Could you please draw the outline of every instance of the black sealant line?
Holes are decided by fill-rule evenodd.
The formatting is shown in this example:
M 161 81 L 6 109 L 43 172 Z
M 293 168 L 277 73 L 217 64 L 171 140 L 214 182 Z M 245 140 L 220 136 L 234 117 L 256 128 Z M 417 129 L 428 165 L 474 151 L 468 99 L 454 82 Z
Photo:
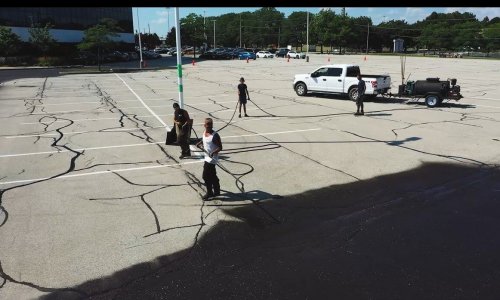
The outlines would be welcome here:
M 67 121 L 69 123 L 55 130 L 59 135 L 59 137 L 53 138 L 53 143 L 52 141 L 51 147 L 58 149 L 61 147 L 75 154 L 71 159 L 69 165 L 68 170 L 62 173 L 54 175 L 48 178 L 32 182 L 19 185 L 4 189 L 0 189 L 0 208 L 5 215 L 4 219 L 0 225 L 1 228 L 8 220 L 8 211 L 2 206 L 2 202 L 3 196 L 5 192 L 27 186 L 46 181 L 56 178 L 69 173 L 73 171 L 75 167 L 75 162 L 85 151 L 79 152 L 74 150 L 65 145 L 57 145 L 64 135 L 60 130 L 64 128 L 72 125 L 73 121 L 66 119 L 62 119 Z M 60 288 L 52 288 L 42 287 L 33 283 L 24 281 L 18 281 L 14 279 L 10 276 L 4 272 L 0 262 L 0 277 L 2 277 L 4 281 L 0 288 L 4 286 L 7 281 L 31 287 L 43 292 L 55 292 L 60 291 L 67 292 L 76 293 L 83 296 L 88 296 L 85 292 L 74 289 Z M 46 77 L 43 87 L 44 89 L 48 78 Z M 43 91 L 39 94 L 43 96 Z M 59 119 L 53 116 L 51 116 L 57 120 Z

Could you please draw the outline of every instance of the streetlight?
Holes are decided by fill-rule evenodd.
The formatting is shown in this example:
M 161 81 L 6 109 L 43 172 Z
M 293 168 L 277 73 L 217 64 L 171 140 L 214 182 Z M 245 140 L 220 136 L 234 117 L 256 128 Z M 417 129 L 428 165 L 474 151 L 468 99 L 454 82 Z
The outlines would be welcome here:
M 140 56 L 140 69 L 142 69 L 143 64 L 142 47 L 141 39 L 140 26 L 139 19 L 138 8 L 136 9 L 137 15 L 137 19 L 139 32 L 138 33 L 139 40 Z
M 212 20 L 214 25 L 214 30 L 213 28 L 214 34 L 213 38 L 214 40 L 214 50 L 216 47 L 215 32 L 216 27 L 215 26 L 215 24 L 216 20 Z
M 309 50 L 309 11 L 307 11 L 306 29 L 306 42 L 307 46 L 306 51 L 306 61 L 309 62 L 309 58 L 308 54 Z

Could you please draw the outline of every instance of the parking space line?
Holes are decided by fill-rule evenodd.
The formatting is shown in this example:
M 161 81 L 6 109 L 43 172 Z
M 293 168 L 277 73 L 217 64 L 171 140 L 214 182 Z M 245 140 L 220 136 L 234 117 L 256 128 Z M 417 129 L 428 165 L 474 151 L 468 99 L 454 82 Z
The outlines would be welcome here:
M 85 173 L 63 175 L 52 179 L 64 179 L 68 178 L 88 176 L 105 174 L 114 173 L 118 173 L 132 171 L 136 171 L 152 169 L 170 167 L 184 165 L 200 163 L 205 161 L 200 159 L 195 161 L 179 163 L 167 165 L 159 165 L 143 167 L 128 168 L 102 171 L 98 171 Z M 53 177 L 45 177 L 41 178 L 21 180 L 2 182 L 0 182 L 0 185 L 14 184 L 23 183 L 27 183 L 39 181 L 44 180 L 50 179 Z
M 120 79 L 123 83 L 137 98 L 143 105 L 152 115 L 156 117 L 156 118 L 163 126 L 168 128 L 169 132 L 171 129 L 167 124 L 163 122 L 159 116 L 146 105 L 139 95 L 137 95 L 133 89 L 117 74 L 115 72 L 114 75 Z
M 84 121 L 89 121 L 110 120 L 118 120 L 121 118 L 97 118 L 93 119 L 72 119 L 73 122 Z M 38 122 L 25 122 L 23 123 L 19 123 L 25 125 L 41 124 Z M 147 115 L 143 115 L 141 116 L 135 116 L 138 118 L 150 118 L 155 116 Z M 219 111 L 216 113 L 231 113 L 233 112 L 232 108 L 231 110 Z M 189 114 L 193 116 L 196 115 L 200 115 L 204 114 L 208 115 L 208 113 L 193 113 Z M 171 114 L 158 114 L 158 116 L 172 116 L 173 118 L 173 113 Z M 259 110 L 258 108 L 248 108 L 247 111 L 252 111 Z M 65 120 L 56 120 L 58 121 L 54 121 L 54 123 L 59 122 L 68 122 Z M 122 109 L 127 109 L 131 107 L 129 107 L 122 107 Z M 230 101 L 229 103 L 234 103 L 234 101 Z M 270 117 L 265 118 L 270 120 Z M 125 114 L 128 115 L 132 115 L 130 114 Z M 219 102 L 217 103 L 221 103 L 223 102 Z M 36 114 L 32 114 L 30 115 L 34 115 Z
M 161 144 L 164 144 L 163 140 L 162 142 L 148 143 L 142 143 L 121 145 L 105 146 L 84 148 L 74 149 L 74 151 L 79 151 L 98 150 L 102 149 L 123 148 L 128 147 L 145 146 Z M 224 136 L 223 139 L 233 138 L 255 136 L 260 136 L 281 134 L 302 132 L 319 130 L 322 128 L 316 128 L 312 129 L 298 130 L 277 132 L 261 133 L 242 135 Z M 26 156 L 61 153 L 68 152 L 70 150 L 60 150 L 58 151 L 53 151 L 33 152 L 29 153 L 9 154 L 0 155 L 0 158 Z
M 68 132 L 64 132 L 61 134 L 66 135 L 70 135 L 86 133 L 110 132 L 124 132 L 140 130 L 149 129 L 153 129 L 164 128 L 166 127 L 170 129 L 166 124 L 165 126 L 151 127 L 129 128 L 122 128 L 105 130 L 95 131 L 86 131 Z M 18 138 L 38 137 L 49 136 L 57 136 L 60 134 L 58 133 L 47 133 L 43 134 L 25 135 L 9 136 L 5 136 L 3 137 L 9 139 Z

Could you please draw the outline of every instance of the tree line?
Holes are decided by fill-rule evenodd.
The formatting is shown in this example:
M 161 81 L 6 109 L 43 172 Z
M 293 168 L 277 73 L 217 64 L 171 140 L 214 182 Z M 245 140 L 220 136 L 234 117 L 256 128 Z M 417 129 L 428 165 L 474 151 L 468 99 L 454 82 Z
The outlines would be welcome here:
M 324 49 L 349 49 L 365 52 L 368 40 L 368 49 L 380 52 L 386 49 L 392 49 L 394 39 L 399 38 L 403 39 L 405 49 L 433 49 L 454 51 L 469 50 L 477 50 L 485 52 L 500 50 L 500 18 L 496 17 L 490 20 L 487 16 L 482 20 L 478 20 L 475 15 L 469 12 L 438 13 L 433 12 L 423 20 L 410 24 L 402 20 L 389 20 L 374 26 L 370 17 L 366 16 L 354 17 L 349 16 L 343 8 L 339 14 L 331 10 L 325 9 L 315 14 L 309 12 L 309 26 L 307 26 L 307 12 L 300 11 L 292 13 L 287 17 L 275 8 L 265 7 L 252 12 L 232 13 L 206 18 L 201 15 L 192 13 L 180 20 L 181 26 L 181 41 L 183 45 L 197 46 L 205 44 L 214 47 L 214 38 L 216 46 L 256 48 L 277 48 L 289 45 L 301 49 L 307 46 L 307 29 L 309 29 L 309 45 L 316 45 L 322 53 Z M 167 45 L 175 45 L 175 27 L 167 34 L 166 41 Z

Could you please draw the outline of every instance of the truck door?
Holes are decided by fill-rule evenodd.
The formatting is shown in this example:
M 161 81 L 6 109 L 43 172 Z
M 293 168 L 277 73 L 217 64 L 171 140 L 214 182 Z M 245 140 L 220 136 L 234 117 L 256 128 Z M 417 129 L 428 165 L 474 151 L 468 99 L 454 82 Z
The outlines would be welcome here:
M 307 88 L 310 90 L 323 91 L 325 90 L 325 84 L 328 72 L 328 68 L 326 67 L 322 67 L 324 68 L 320 68 L 312 73 L 308 80 L 307 84 Z
M 325 76 L 322 80 L 325 91 L 326 91 L 334 93 L 341 93 L 343 92 L 344 82 L 344 76 L 342 76 L 343 70 L 343 68 L 337 67 L 329 67 L 328 69 L 327 76 Z

